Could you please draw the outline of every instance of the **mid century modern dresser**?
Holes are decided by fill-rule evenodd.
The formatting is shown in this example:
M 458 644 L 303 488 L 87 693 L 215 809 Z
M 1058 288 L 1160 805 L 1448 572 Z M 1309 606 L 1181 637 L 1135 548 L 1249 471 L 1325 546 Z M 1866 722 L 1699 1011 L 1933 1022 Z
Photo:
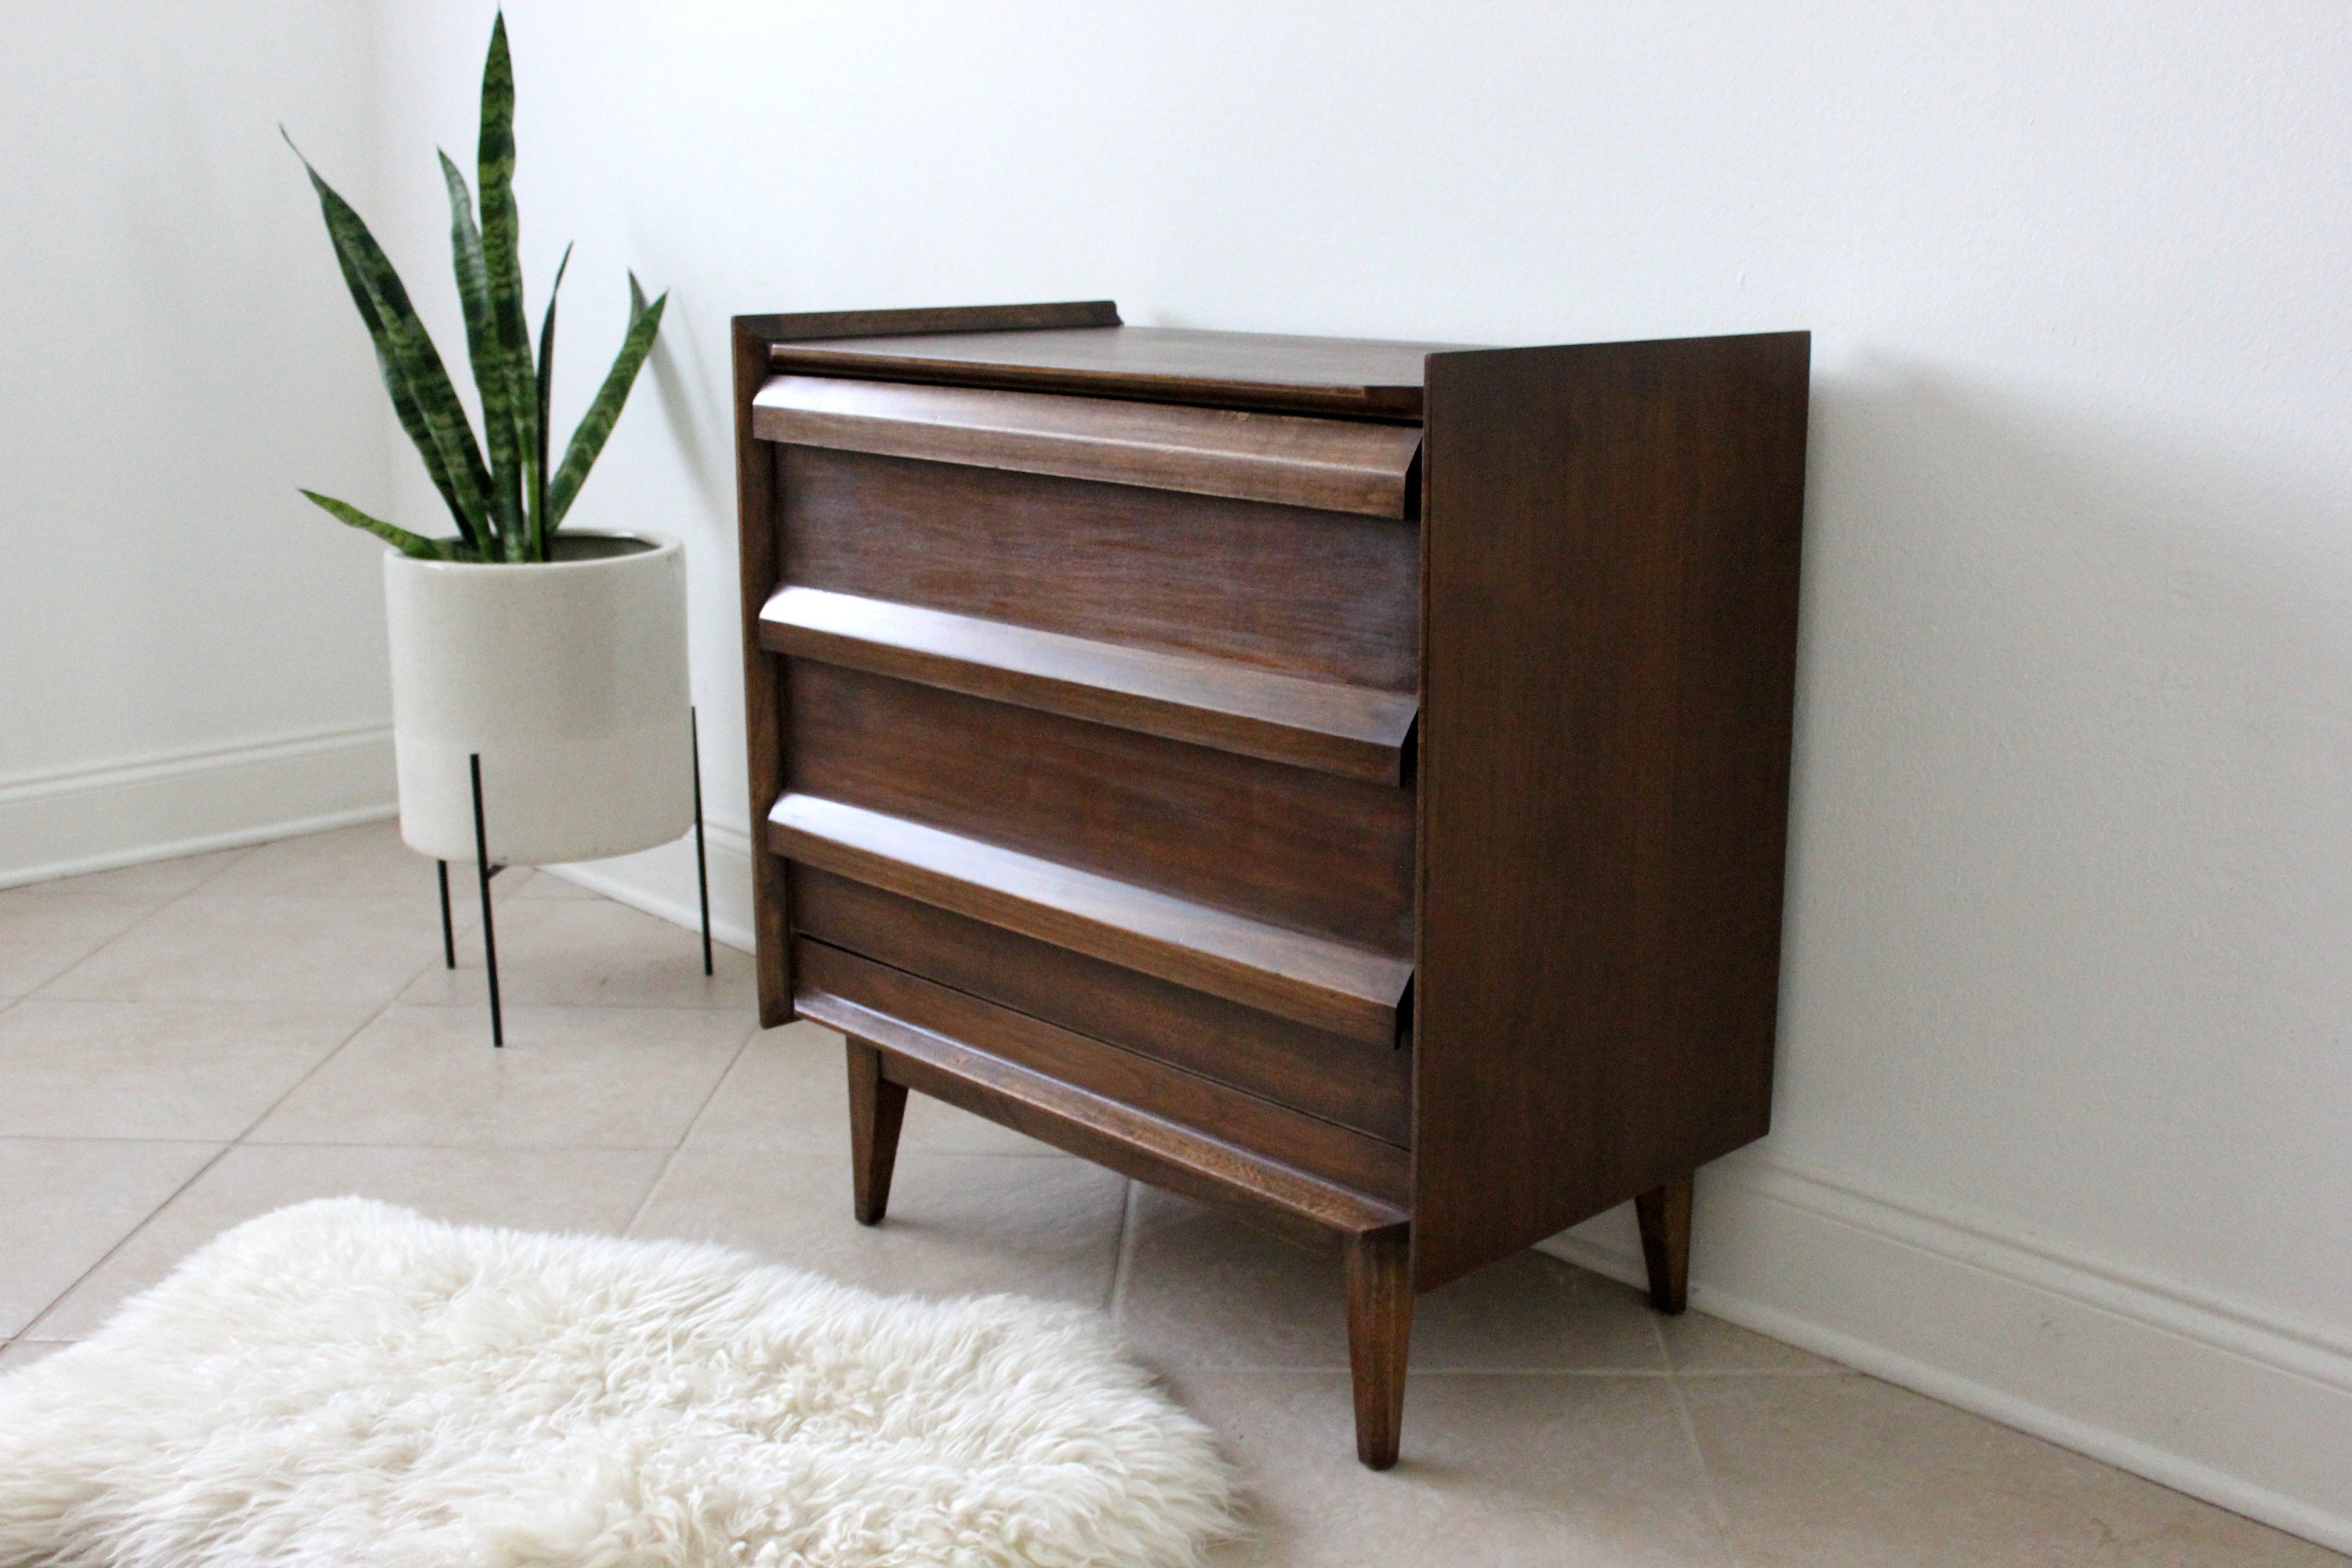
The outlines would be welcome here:
M 882 1220 L 906 1092 L 932 1094 L 1125 1173 L 1343 1252 L 1360 1458 L 1377 1468 L 1396 1458 L 1412 1298 L 1628 1199 L 1637 1199 L 1654 1302 L 1682 1307 L 1694 1168 L 1767 1131 L 1776 1017 L 1810 347 L 1804 333 L 1502 350 L 1125 327 L 1109 303 L 737 318 L 734 330 L 742 584 L 761 1017 L 813 1017 L 847 1036 L 857 1218 Z

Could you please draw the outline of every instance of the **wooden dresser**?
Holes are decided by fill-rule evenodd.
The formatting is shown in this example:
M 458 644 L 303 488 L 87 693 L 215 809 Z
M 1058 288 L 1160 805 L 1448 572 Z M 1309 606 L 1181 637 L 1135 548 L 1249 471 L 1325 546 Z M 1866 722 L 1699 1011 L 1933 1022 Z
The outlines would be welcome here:
M 754 858 L 761 1017 L 813 1017 L 847 1036 L 858 1219 L 882 1220 L 906 1093 L 916 1089 L 1344 1255 L 1360 1457 L 1378 1468 L 1396 1458 L 1412 1297 L 1636 1198 L 1656 1303 L 1682 1307 L 1693 1169 L 1766 1131 L 1773 1066 L 1810 346 L 1802 333 L 1508 350 L 1134 328 L 1096 303 L 737 318 L 734 341 L 751 797 L 765 842 Z

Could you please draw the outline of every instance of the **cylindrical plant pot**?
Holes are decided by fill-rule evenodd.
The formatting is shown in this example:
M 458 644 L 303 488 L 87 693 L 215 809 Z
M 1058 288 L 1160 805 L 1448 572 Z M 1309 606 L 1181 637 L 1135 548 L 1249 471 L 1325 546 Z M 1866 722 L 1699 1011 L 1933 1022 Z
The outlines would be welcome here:
M 694 819 L 683 550 L 677 540 L 569 532 L 553 541 L 549 563 L 473 565 L 386 554 L 385 571 L 402 835 L 410 847 L 436 859 L 474 861 L 476 847 L 469 757 L 479 755 L 489 862 L 534 865 L 600 858 L 645 849 L 680 837 Z

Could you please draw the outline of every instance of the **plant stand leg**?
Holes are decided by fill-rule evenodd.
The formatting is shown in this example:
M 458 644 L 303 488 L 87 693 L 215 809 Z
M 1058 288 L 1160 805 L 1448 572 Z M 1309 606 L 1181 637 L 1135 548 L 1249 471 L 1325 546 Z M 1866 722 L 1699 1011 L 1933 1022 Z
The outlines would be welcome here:
M 703 969 L 706 978 L 714 975 L 702 790 L 699 765 L 698 739 L 698 715 L 691 706 L 689 710 L 691 755 L 694 778 L 694 813 Z
M 1694 1173 L 1688 1173 L 1637 1197 L 1636 1209 L 1654 1308 L 1664 1313 L 1675 1316 L 1685 1311 L 1694 1190 Z
M 1347 1237 L 1345 1243 L 1348 1325 L 1358 1452 L 1360 1463 L 1377 1471 L 1391 1468 L 1398 1460 L 1413 1300 L 1409 1264 L 1409 1226 L 1402 1226 Z
M 486 966 L 494 1047 L 503 1047 L 502 1019 L 495 942 L 490 882 L 498 868 L 488 863 L 479 754 L 469 755 L 469 763 L 478 884 L 482 918 Z
M 448 863 L 445 860 L 436 860 L 441 921 L 444 938 L 445 956 L 445 967 L 454 971 L 457 966 L 454 940 L 454 931 L 448 875 Z
M 908 1089 L 884 1078 L 880 1051 L 871 1044 L 850 1037 L 846 1042 L 854 1166 L 855 1215 L 860 1225 L 877 1226 L 885 1216 Z

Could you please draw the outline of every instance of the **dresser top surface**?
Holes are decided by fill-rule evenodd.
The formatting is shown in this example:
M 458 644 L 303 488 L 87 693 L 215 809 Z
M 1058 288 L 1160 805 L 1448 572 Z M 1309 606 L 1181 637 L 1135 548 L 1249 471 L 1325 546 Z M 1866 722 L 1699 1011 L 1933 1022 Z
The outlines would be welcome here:
M 777 343 L 771 353 L 775 368 L 1057 390 L 1398 418 L 1417 418 L 1421 413 L 1424 356 L 1477 345 L 1314 337 L 1129 326 L 826 339 Z

